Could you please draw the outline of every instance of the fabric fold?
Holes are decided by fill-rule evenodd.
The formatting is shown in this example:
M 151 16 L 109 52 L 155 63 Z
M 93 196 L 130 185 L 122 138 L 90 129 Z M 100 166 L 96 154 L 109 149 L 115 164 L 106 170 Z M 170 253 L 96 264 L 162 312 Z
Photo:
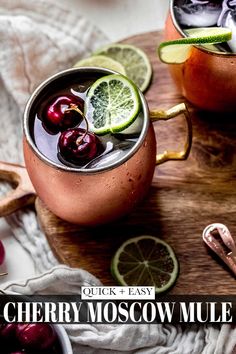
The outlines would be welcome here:
M 234 326 L 227 325 L 219 326 L 201 326 L 195 325 L 175 326 L 168 324 L 161 325 L 159 324 L 147 325 L 149 324 L 136 325 L 122 324 L 124 325 L 86 324 L 68 324 L 64 326 L 68 334 L 73 345 L 74 354 L 98 354 L 117 354 L 121 353 L 130 354 L 215 354 L 232 354 L 235 343 L 236 333 Z M 73 269 L 63 265 L 57 265 L 43 274 L 37 275 L 29 279 L 7 283 L 3 285 L 2 289 L 6 292 L 25 295 L 31 294 L 52 295 L 61 293 L 63 288 L 63 294 L 78 295 L 82 286 L 102 285 L 99 281 L 89 273 L 80 269 Z

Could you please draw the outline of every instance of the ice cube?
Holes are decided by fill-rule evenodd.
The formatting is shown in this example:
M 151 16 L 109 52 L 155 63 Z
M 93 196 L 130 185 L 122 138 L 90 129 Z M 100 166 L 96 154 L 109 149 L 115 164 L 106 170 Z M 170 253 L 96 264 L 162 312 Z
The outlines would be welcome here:
M 100 138 L 100 139 L 105 149 L 106 149 L 107 143 L 108 145 L 112 144 L 114 148 L 117 144 L 119 144 L 120 140 L 115 137 L 114 135 L 110 134 L 106 134 L 98 137 Z
M 143 121 L 144 117 L 143 116 L 143 112 L 141 112 L 131 125 L 127 128 L 122 131 L 121 134 L 126 135 L 135 135 L 140 134 L 141 131 L 143 126 Z
M 222 1 L 218 1 L 192 0 L 179 0 L 174 7 L 174 12 L 177 20 L 181 25 L 191 27 L 207 27 L 216 25 L 222 9 Z
M 232 51 L 232 52 L 236 53 L 236 0 L 224 0 L 223 2 L 222 11 L 219 17 L 217 25 L 221 27 L 226 27 L 232 30 L 232 38 L 228 43 L 229 46 Z
M 100 156 L 97 158 L 96 158 L 87 165 L 86 168 L 95 168 L 106 167 L 114 163 L 122 158 L 126 153 L 122 150 L 114 150 L 109 153 L 105 155 Z
M 111 142 L 109 142 L 108 141 L 106 150 L 99 156 L 84 166 L 84 168 L 94 168 L 107 167 L 112 164 L 118 161 L 124 157 L 136 143 L 136 141 L 126 140 L 127 141 L 122 141 L 118 144 L 114 146 L 113 146 Z

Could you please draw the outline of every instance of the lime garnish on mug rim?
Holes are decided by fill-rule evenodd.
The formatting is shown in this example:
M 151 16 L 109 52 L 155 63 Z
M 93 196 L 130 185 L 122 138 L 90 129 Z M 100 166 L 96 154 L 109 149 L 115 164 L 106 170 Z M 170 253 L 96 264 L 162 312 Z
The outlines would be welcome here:
M 85 102 L 85 111 L 90 124 L 90 128 L 95 134 L 102 135 L 109 133 L 116 133 L 122 131 L 132 124 L 137 117 L 141 107 L 138 90 L 134 84 L 128 79 L 121 75 L 115 74 L 105 76 L 99 79 L 89 88 Z
M 190 29 L 185 31 L 188 36 L 183 38 L 178 39 L 161 43 L 158 49 L 158 54 L 161 61 L 168 64 L 179 64 L 185 62 L 189 58 L 191 51 L 192 46 L 194 45 L 215 44 L 225 42 L 232 38 L 232 34 L 231 30 L 227 28 L 212 27 L 210 28 L 198 28 Z
M 109 69 L 117 72 L 123 75 L 126 75 L 126 72 L 124 67 L 122 64 L 111 58 L 103 55 L 95 55 L 90 57 L 82 59 L 75 64 L 74 67 L 83 67 L 81 66 L 90 67 L 100 67 Z
M 113 257 L 111 265 L 111 271 L 113 276 L 121 286 L 154 286 L 157 294 L 168 290 L 175 282 L 177 278 L 179 269 L 178 262 L 172 248 L 164 241 L 156 237 L 146 235 L 132 238 L 122 244 Z
M 94 53 L 96 55 L 101 55 L 109 57 L 117 61 L 123 65 L 125 69 L 127 77 L 134 82 L 141 91 L 145 91 L 149 85 L 151 80 L 152 74 L 152 68 L 149 60 L 147 56 L 144 51 L 137 47 L 133 45 L 125 44 L 119 44 L 115 43 L 106 46 L 102 48 Z

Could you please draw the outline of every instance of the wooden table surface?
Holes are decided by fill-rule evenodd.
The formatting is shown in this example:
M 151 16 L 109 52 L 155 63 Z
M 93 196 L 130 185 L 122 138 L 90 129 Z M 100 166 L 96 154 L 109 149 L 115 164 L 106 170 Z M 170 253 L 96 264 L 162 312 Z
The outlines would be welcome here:
M 39 220 L 53 250 L 60 261 L 73 267 L 83 268 L 95 275 L 106 285 L 115 285 L 110 272 L 110 264 L 112 256 L 123 241 L 130 237 L 145 234 L 157 236 L 166 241 L 172 246 L 179 260 L 180 266 L 179 277 L 170 294 L 236 294 L 236 282 L 234 277 L 220 261 L 210 253 L 203 243 L 201 235 L 204 228 L 210 223 L 217 222 L 226 224 L 234 235 L 236 231 L 235 217 L 236 213 L 236 116 L 221 114 L 220 115 L 198 112 L 189 106 L 192 115 L 193 127 L 193 145 L 189 160 L 180 162 L 176 161 L 168 162 L 161 166 L 157 167 L 149 194 L 141 206 L 130 215 L 112 225 L 87 230 L 78 226 L 69 224 L 59 219 L 47 210 L 39 199 L 36 203 Z M 184 98 L 179 95 L 169 74 L 167 65 L 159 62 L 155 49 L 162 39 L 162 33 L 156 32 L 138 35 L 127 39 L 123 42 L 133 44 L 145 50 L 151 61 L 154 73 L 152 83 L 145 95 L 150 108 L 169 108 L 177 103 L 184 102 Z M 159 153 L 165 149 L 182 149 L 185 132 L 184 118 L 180 117 L 172 121 L 155 123 L 156 138 Z

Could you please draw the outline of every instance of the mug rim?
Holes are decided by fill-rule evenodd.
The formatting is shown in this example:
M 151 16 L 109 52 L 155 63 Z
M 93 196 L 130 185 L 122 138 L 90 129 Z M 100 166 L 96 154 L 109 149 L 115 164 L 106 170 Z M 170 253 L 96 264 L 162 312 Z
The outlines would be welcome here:
M 112 74 L 120 74 L 112 70 L 98 67 L 79 67 L 75 68 L 72 68 L 61 71 L 49 77 L 40 84 L 36 88 L 31 95 L 26 105 L 23 116 L 23 132 L 26 140 L 30 147 L 39 159 L 52 167 L 60 170 L 65 172 L 69 172 L 85 174 L 94 174 L 100 172 L 108 171 L 118 167 L 126 162 L 138 151 L 140 147 L 143 143 L 148 131 L 150 122 L 149 119 L 149 111 L 146 99 L 145 98 L 141 91 L 137 87 L 143 113 L 143 125 L 142 130 L 139 136 L 137 141 L 127 154 L 117 161 L 107 166 L 103 167 L 98 167 L 89 169 L 83 168 L 79 168 L 70 166 L 62 165 L 51 160 L 46 156 L 38 149 L 31 136 L 29 127 L 30 115 L 31 110 L 35 102 L 40 94 L 47 85 L 56 80 L 68 74 L 75 73 L 86 72 L 93 73 L 93 72 L 107 75 Z
M 218 51 L 214 51 L 203 47 L 197 46 L 194 45 L 194 47 L 201 51 L 208 53 L 210 55 L 216 56 L 221 57 L 219 56 L 230 57 L 235 57 L 236 55 L 236 53 L 224 52 Z M 179 25 L 175 16 L 174 11 L 174 4 L 175 0 L 170 0 L 170 10 L 171 18 L 176 30 L 183 36 L 181 37 L 186 37 L 186 35 Z

